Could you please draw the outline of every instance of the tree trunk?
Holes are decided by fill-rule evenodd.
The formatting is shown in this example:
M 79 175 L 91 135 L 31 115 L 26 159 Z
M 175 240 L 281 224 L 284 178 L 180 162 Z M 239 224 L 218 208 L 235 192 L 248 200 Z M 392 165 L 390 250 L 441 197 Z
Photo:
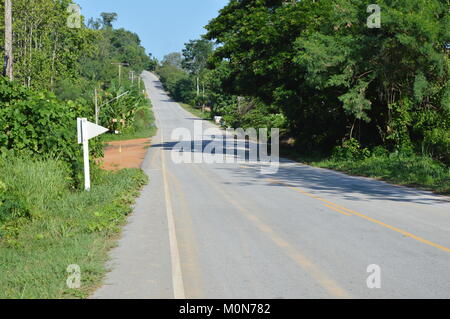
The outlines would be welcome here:
M 53 92 L 54 89 L 54 79 L 55 69 L 56 53 L 57 49 L 58 37 L 56 37 L 53 49 L 52 57 L 51 72 L 50 87 Z
M 11 81 L 14 79 L 13 74 L 13 47 L 12 24 L 12 5 L 11 0 L 5 0 L 5 74 Z
M 203 90 L 202 99 L 202 111 L 204 114 L 205 110 L 205 90 L 204 83 L 202 83 L 202 92 Z
M 200 94 L 199 79 L 198 75 L 196 79 L 197 85 L 197 98 Z

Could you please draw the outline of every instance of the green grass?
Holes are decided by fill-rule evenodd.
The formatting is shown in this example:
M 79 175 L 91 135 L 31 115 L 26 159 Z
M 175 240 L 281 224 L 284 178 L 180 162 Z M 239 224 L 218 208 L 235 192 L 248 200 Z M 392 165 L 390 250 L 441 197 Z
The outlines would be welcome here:
M 157 128 L 156 128 L 154 115 L 151 107 L 147 109 L 142 109 L 137 112 L 134 119 L 133 126 L 124 132 L 120 134 L 104 134 L 101 138 L 103 142 L 120 141 L 135 139 L 146 138 L 154 136 L 156 132 Z
M 185 110 L 202 119 L 207 120 L 213 122 L 211 118 L 211 113 L 207 111 L 203 112 L 201 107 L 199 108 L 194 107 L 188 104 L 187 104 L 179 102 L 177 103 L 185 109 Z
M 450 168 L 441 163 L 436 161 L 429 157 L 425 156 L 412 155 L 404 156 L 395 153 L 383 155 L 373 155 L 369 157 L 361 159 L 343 159 L 316 157 L 296 155 L 292 154 L 285 155 L 296 160 L 313 166 L 331 169 L 347 173 L 353 175 L 369 177 L 386 181 L 394 184 L 415 187 L 420 189 L 429 190 L 441 194 L 450 195 Z
M 113 173 L 97 170 L 91 192 L 73 190 L 64 165 L 55 161 L 35 161 L 19 159 L 0 160 L 0 180 L 7 187 L 0 190 L 0 207 L 5 208 L 9 198 L 18 198 L 23 200 L 21 207 L 23 214 L 8 214 L 6 209 L 0 210 L 3 215 L 0 221 L 0 298 L 85 298 L 99 285 L 106 272 L 105 266 L 109 249 L 113 247 L 121 228 L 131 210 L 131 206 L 140 188 L 148 181 L 145 175 L 140 169 L 129 169 Z M 81 289 L 68 289 L 66 282 L 68 276 L 67 267 L 73 263 L 81 267 Z

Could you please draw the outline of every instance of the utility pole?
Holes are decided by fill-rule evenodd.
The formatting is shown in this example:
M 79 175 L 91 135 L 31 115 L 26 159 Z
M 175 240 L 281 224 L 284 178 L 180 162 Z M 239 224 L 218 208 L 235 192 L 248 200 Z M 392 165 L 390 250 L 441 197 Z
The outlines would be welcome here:
M 4 75 L 8 77 L 12 82 L 13 78 L 13 48 L 12 25 L 12 5 L 11 0 L 5 0 L 5 57 L 4 55 L 5 62 L 5 66 Z
M 98 99 L 98 93 L 96 87 L 94 92 L 95 94 L 95 119 L 97 126 L 99 122 L 99 116 Z
M 129 63 L 110 63 L 113 65 L 118 65 L 119 67 L 119 87 L 121 84 L 121 76 L 122 66 L 129 66 Z
M 130 71 L 131 77 L 132 85 L 134 85 L 134 74 L 135 72 L 134 71 Z
M 242 102 L 244 98 L 240 96 L 237 97 L 238 107 L 238 112 L 241 113 L 241 107 L 242 103 L 240 102 Z
M 203 82 L 202 84 L 202 88 L 203 92 L 202 97 L 202 111 L 204 114 L 205 110 L 205 87 Z

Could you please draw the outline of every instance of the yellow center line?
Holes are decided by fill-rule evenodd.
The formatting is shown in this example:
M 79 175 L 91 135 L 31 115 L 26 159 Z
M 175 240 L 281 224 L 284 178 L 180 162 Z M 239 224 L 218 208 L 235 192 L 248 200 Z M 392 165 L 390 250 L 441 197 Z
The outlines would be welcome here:
M 323 205 L 327 207 L 328 207 L 328 208 L 340 213 L 347 216 L 351 216 L 352 215 L 344 211 L 329 205 L 325 204 Z
M 301 189 L 281 181 L 269 179 L 270 182 L 279 184 L 283 185 L 300 193 L 304 195 L 318 200 L 324 202 L 333 206 L 333 207 L 326 205 L 327 207 L 336 211 L 343 210 L 338 212 L 344 211 L 369 221 L 377 224 L 401 234 L 406 237 L 408 237 L 420 242 L 439 249 L 448 253 L 450 253 L 450 248 L 443 246 L 415 235 L 399 228 L 390 225 L 378 220 L 352 210 L 346 208 L 326 200 L 320 197 L 307 192 Z
M 210 185 L 218 193 L 239 211 L 244 217 L 250 221 L 264 234 L 273 242 L 282 249 L 285 254 L 290 258 L 317 282 L 324 289 L 330 294 L 338 298 L 351 298 L 351 295 L 336 282 L 325 273 L 321 268 L 299 252 L 296 248 L 284 239 L 268 225 L 262 222 L 258 217 L 254 215 L 247 209 L 234 199 L 238 198 L 211 182 L 211 180 L 217 180 L 209 177 L 205 172 L 196 165 L 192 165 L 192 166 L 196 172 L 204 177 L 204 181 Z
M 252 215 L 246 215 L 246 218 L 252 221 L 260 231 L 264 233 L 278 246 L 293 260 L 300 266 L 305 270 L 323 287 L 331 294 L 339 298 L 350 298 L 352 297 L 333 280 L 325 274 L 312 262 L 296 250 L 295 248 L 282 238 L 269 226 L 260 221 L 256 216 Z

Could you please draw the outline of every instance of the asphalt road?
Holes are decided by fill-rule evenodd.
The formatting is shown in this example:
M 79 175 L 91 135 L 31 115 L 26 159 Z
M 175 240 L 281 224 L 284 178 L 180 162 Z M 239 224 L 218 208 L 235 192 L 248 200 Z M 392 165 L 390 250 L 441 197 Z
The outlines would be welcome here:
M 366 178 L 348 176 L 340 173 L 282 160 L 278 172 L 272 175 L 261 174 L 259 163 L 222 164 L 192 163 L 174 163 L 172 156 L 179 140 L 171 135 L 176 128 L 185 128 L 192 133 L 195 123 L 211 128 L 212 124 L 200 120 L 184 110 L 164 92 L 158 79 L 150 73 L 144 73 L 144 80 L 153 104 L 159 130 L 142 167 L 152 180 L 142 193 L 117 248 L 111 252 L 111 271 L 93 298 L 450 298 L 450 202 L 448 198 L 409 188 L 400 187 Z M 366 281 L 370 275 L 372 280 L 379 273 L 381 288 L 369 288 Z M 377 265 L 375 274 L 367 272 L 369 265 Z M 193 155 L 196 151 L 183 150 L 185 155 Z

